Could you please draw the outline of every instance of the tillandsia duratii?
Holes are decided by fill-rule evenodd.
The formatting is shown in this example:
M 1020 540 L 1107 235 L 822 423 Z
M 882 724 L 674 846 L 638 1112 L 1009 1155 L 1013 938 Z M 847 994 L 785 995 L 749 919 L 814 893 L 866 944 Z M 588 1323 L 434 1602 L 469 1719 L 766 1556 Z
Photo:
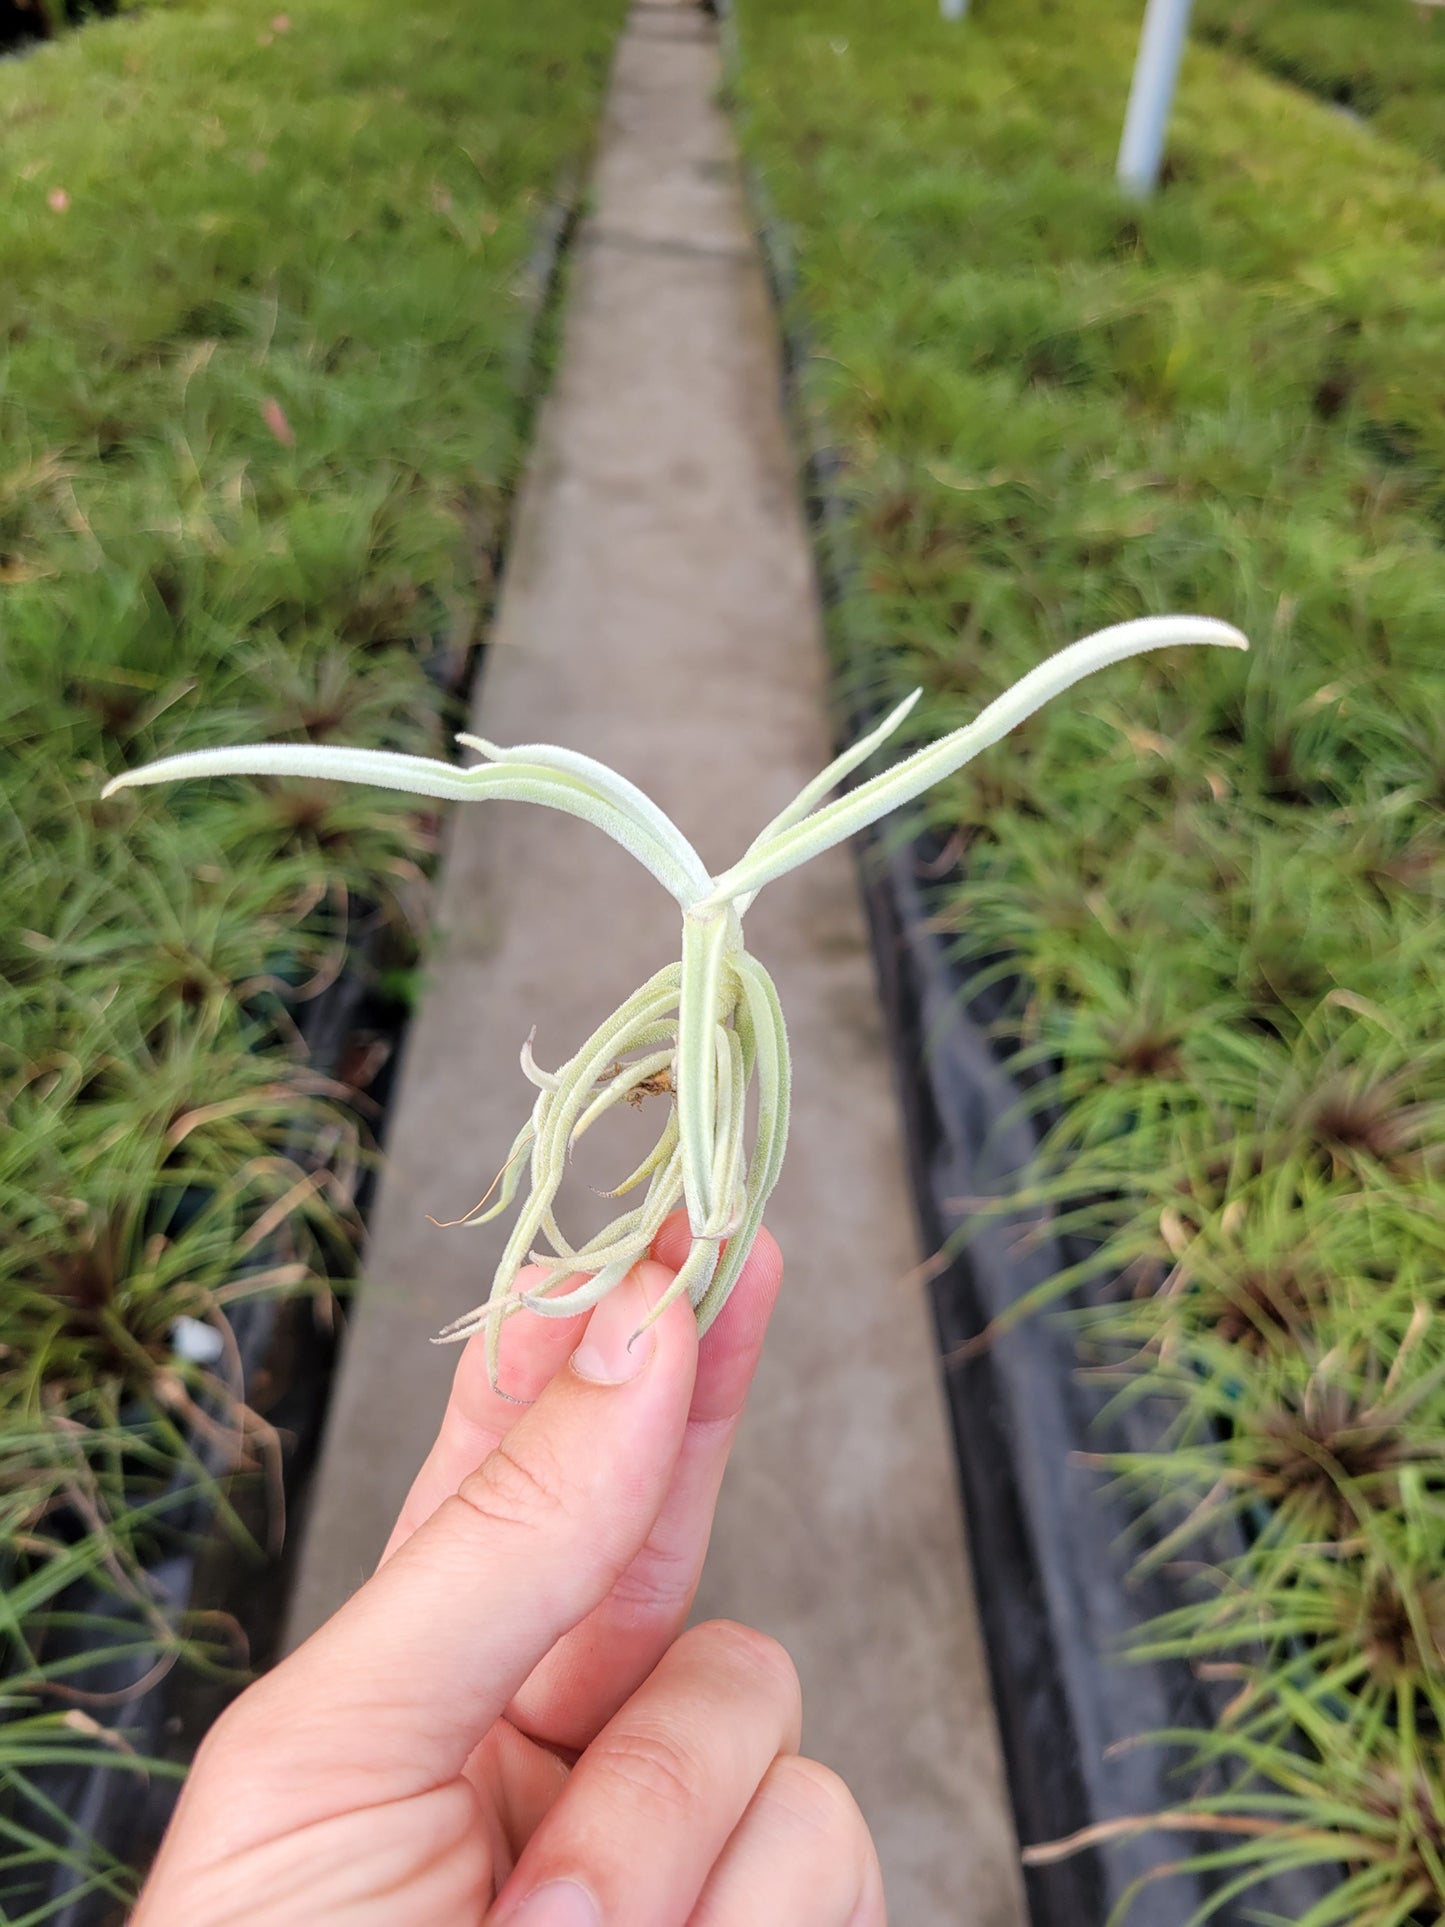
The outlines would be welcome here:
M 786 1028 L 773 980 L 744 946 L 743 918 L 761 888 L 913 800 L 993 744 L 1052 697 L 1099 668 L 1158 647 L 1200 644 L 1247 648 L 1241 632 L 1206 617 L 1162 617 L 1112 626 L 1045 659 L 964 726 L 827 802 L 831 793 L 900 727 L 921 692 L 916 691 L 808 784 L 757 836 L 734 866 L 713 877 L 673 822 L 637 786 L 590 757 L 546 744 L 504 748 L 467 733 L 457 739 L 485 760 L 469 768 L 415 755 L 320 745 L 264 744 L 180 753 L 119 776 L 104 791 L 194 777 L 241 774 L 321 777 L 462 801 L 507 799 L 541 804 L 583 818 L 628 850 L 675 897 L 682 911 L 682 955 L 634 992 L 555 1073 L 538 1067 L 527 1039 L 521 1066 L 539 1094 L 491 1191 L 462 1224 L 483 1224 L 512 1206 L 525 1171 L 530 1185 L 484 1303 L 439 1334 L 442 1341 L 462 1339 L 485 1326 L 494 1383 L 502 1321 L 522 1307 L 546 1316 L 570 1316 L 594 1306 L 646 1254 L 667 1216 L 683 1202 L 693 1234 L 688 1256 L 648 1323 L 685 1292 L 706 1331 L 741 1272 L 782 1165 L 788 1129 L 790 1074 Z M 586 1243 L 571 1245 L 556 1220 L 555 1205 L 571 1147 L 615 1105 L 649 1091 L 669 1094 L 665 1121 L 653 1150 L 610 1196 L 643 1190 L 642 1199 Z M 753 1079 L 757 1083 L 756 1119 L 748 1145 L 747 1109 Z M 524 1288 L 520 1274 L 529 1264 L 541 1269 Z

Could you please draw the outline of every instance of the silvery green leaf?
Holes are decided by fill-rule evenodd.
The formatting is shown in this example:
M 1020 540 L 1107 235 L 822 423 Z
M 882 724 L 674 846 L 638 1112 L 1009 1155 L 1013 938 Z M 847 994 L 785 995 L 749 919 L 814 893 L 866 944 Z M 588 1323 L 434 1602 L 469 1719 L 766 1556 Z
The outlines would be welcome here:
M 685 908 L 697 898 L 699 863 L 678 831 L 660 841 L 651 814 L 640 815 L 576 774 L 542 764 L 488 764 L 463 770 L 441 760 L 387 751 L 309 744 L 258 744 L 188 752 L 165 758 L 114 778 L 102 791 L 106 797 L 122 789 L 184 779 L 241 774 L 302 777 L 349 782 L 454 801 L 514 800 L 534 803 L 570 814 L 602 830 L 646 867 Z
M 759 888 L 912 801 L 990 747 L 1051 698 L 1098 669 L 1137 654 L 1168 646 L 1201 645 L 1248 648 L 1247 638 L 1228 625 L 1202 616 L 1148 618 L 1113 626 L 1054 654 L 1019 680 L 968 725 L 923 748 L 812 815 L 759 843 L 733 868 L 714 879 L 712 895 L 698 909 L 754 895 Z
M 680 872 L 690 876 L 697 896 L 706 895 L 711 882 L 703 862 L 684 835 L 659 806 L 632 782 L 599 761 L 583 754 L 549 745 L 499 746 L 480 736 L 461 733 L 456 741 L 477 751 L 496 764 L 530 763 L 576 777 L 609 799 L 622 812 L 649 828 L 658 845 L 669 850 Z
M 693 1236 L 703 1236 L 713 1213 L 712 1172 L 715 1135 L 717 1076 L 715 1029 L 720 1017 L 725 953 L 738 928 L 736 915 L 724 905 L 705 918 L 688 914 L 684 919 L 676 1083 L 684 1188 Z
M 748 848 L 752 851 L 804 818 L 850 774 L 861 765 L 896 732 L 923 694 L 921 688 L 910 693 L 878 725 L 843 752 L 801 791 L 788 806 L 767 824 Z M 739 915 L 743 914 L 753 899 L 750 894 L 737 900 Z

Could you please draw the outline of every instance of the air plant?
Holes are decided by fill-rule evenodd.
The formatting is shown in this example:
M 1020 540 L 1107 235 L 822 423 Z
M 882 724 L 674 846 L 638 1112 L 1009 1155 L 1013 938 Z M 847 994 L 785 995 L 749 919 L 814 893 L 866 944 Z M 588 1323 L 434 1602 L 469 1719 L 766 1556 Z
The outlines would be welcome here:
M 788 1127 L 790 1076 L 786 1027 L 772 979 L 744 946 L 743 918 L 761 888 L 923 794 L 988 748 L 1050 699 L 1095 670 L 1168 644 L 1248 647 L 1239 631 L 1206 617 L 1145 618 L 1106 629 L 1047 658 L 965 725 L 829 802 L 823 800 L 898 730 L 918 699 L 916 691 L 815 778 L 761 831 L 737 863 L 712 877 L 680 829 L 635 785 L 590 757 L 545 744 L 503 748 L 471 734 L 458 739 L 486 760 L 470 769 L 398 752 L 287 743 L 213 749 L 171 756 L 116 778 L 105 791 L 183 778 L 238 774 L 337 779 L 460 801 L 507 799 L 541 803 L 592 823 L 631 853 L 677 899 L 683 918 L 681 956 L 629 996 L 557 1071 L 543 1070 L 524 1043 L 521 1064 L 539 1094 L 489 1195 L 463 1223 L 482 1224 L 512 1205 L 526 1169 L 531 1187 L 497 1266 L 489 1299 L 444 1330 L 441 1340 L 461 1339 L 484 1327 L 495 1381 L 502 1319 L 521 1308 L 560 1318 L 587 1310 L 618 1284 L 646 1253 L 668 1213 L 684 1201 L 693 1238 L 686 1260 L 647 1322 L 685 1293 L 704 1332 L 722 1307 L 741 1272 L 782 1165 Z M 646 1185 L 642 1199 L 589 1241 L 574 1247 L 559 1228 L 554 1207 L 572 1145 L 618 1103 L 660 1090 L 672 1098 L 653 1150 L 611 1195 L 620 1197 Z M 748 1095 L 755 1076 L 759 1101 L 751 1151 L 747 1145 Z M 544 1274 L 523 1287 L 519 1275 L 529 1262 Z

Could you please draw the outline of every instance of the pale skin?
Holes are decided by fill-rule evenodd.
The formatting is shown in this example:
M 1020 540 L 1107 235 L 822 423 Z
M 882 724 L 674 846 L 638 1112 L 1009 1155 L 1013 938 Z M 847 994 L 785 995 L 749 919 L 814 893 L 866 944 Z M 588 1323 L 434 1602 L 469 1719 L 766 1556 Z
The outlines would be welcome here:
M 412 1488 L 377 1572 L 325 1627 L 239 1698 L 204 1744 L 131 1926 L 138 1927 L 717 1927 L 886 1927 L 881 1877 L 866 1823 L 841 1780 L 801 1754 L 798 1676 L 782 1647 L 758 1632 L 724 1621 L 683 1629 L 706 1551 L 715 1500 L 782 1273 L 777 1246 L 763 1233 L 702 1346 L 686 1299 L 633 1340 L 688 1251 L 687 1225 L 671 1219 L 641 1266 L 590 1313 L 566 1320 L 517 1315 L 504 1328 L 500 1385 L 518 1404 L 492 1390 L 481 1338 L 464 1351 L 439 1436 Z

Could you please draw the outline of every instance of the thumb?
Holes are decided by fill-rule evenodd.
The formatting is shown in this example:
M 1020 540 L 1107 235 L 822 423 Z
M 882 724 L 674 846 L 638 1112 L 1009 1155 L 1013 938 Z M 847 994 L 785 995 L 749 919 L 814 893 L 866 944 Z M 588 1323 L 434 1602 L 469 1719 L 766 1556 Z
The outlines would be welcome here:
M 409 1797 L 453 1778 L 545 1653 L 599 1604 L 642 1547 L 663 1504 L 685 1429 L 698 1351 L 695 1320 L 684 1298 L 641 1334 L 642 1319 L 673 1279 L 667 1268 L 646 1260 L 594 1310 L 569 1362 L 489 1456 L 326 1625 L 238 1701 L 222 1726 L 251 1731 L 264 1765 L 264 1804 L 286 1815 L 288 1829 L 355 1806 Z M 234 1761 L 226 1761 L 222 1774 L 234 1782 Z

